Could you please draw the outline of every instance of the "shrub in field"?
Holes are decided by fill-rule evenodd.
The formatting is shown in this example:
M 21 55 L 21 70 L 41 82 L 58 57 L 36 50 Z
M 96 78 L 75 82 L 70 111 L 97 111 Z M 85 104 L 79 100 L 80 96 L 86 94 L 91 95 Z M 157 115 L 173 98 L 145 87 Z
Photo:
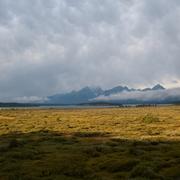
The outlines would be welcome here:
M 125 171 L 129 171 L 139 163 L 139 161 L 135 159 L 119 159 L 117 160 L 109 160 L 104 162 L 99 166 L 101 170 L 105 170 L 112 173 L 117 172 Z
M 147 164 L 140 164 L 135 167 L 133 169 L 130 176 L 132 178 L 137 178 L 139 177 L 149 179 L 163 179 L 158 175 L 156 174 L 151 166 Z
M 154 123 L 159 122 L 159 118 L 156 116 L 152 114 L 149 114 L 145 115 L 142 119 L 142 121 L 145 123 Z

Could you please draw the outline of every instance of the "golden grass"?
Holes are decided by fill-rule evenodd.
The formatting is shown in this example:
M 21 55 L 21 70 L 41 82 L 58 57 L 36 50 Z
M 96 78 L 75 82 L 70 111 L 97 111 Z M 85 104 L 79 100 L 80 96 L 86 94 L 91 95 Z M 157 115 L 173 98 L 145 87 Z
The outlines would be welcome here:
M 64 110 L 60 109 L 29 109 L 7 110 L 0 110 L 0 135 L 18 131 L 25 133 L 38 131 L 43 130 L 55 131 L 60 132 L 66 134 L 70 134 L 76 132 L 104 132 L 108 133 L 112 136 L 123 138 L 139 139 L 155 138 L 180 140 L 180 106 L 172 106 L 170 107 L 163 107 L 129 108 L 117 108 L 95 109 L 68 109 Z M 157 121 L 150 120 L 154 118 L 159 120 Z M 150 118 L 149 123 L 145 121 L 149 119 Z
M 116 108 L 86 109 L 5 109 L 0 110 L 0 179 L 29 179 L 101 179 L 172 179 L 176 179 L 180 178 L 180 144 L 180 106 L 168 106 L 166 107 Z

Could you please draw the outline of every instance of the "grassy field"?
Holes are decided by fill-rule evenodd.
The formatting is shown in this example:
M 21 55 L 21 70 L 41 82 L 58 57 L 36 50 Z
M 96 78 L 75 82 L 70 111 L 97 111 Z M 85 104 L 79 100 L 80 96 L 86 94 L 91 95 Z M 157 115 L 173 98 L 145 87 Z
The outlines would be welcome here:
M 84 179 L 88 180 L 135 179 L 180 179 L 180 106 L 170 106 L 168 107 L 122 108 L 86 109 L 38 109 L 0 110 L 0 179 L 23 179 L 27 180 L 36 179 L 79 180 Z

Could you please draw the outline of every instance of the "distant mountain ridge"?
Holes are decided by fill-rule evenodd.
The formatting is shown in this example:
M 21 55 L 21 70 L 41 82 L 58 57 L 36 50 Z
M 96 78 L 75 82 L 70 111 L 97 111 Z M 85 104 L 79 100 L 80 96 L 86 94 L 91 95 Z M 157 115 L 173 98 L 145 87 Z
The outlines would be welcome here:
M 156 90 L 165 90 L 165 89 L 162 85 L 158 84 L 156 85 L 152 88 L 147 88 L 141 90 L 143 91 Z
M 45 103 L 56 104 L 65 104 L 63 105 L 72 104 L 79 104 L 86 103 L 90 102 L 91 99 L 94 99 L 100 96 L 108 96 L 121 93 L 123 92 L 142 91 L 150 91 L 165 90 L 165 89 L 162 85 L 158 84 L 151 88 L 140 89 L 136 89 L 130 88 L 126 86 L 117 86 L 113 88 L 105 90 L 102 90 L 100 87 L 96 88 L 92 88 L 88 87 L 88 86 L 83 88 L 78 91 L 72 91 L 68 93 L 60 94 L 53 95 L 48 97 L 48 101 Z
M 49 100 L 48 103 L 57 104 L 78 104 L 88 102 L 89 99 L 92 99 L 97 97 L 103 93 L 103 90 L 100 88 L 95 88 L 85 87 L 80 90 L 78 91 L 72 91 L 68 93 L 62 94 L 58 94 L 48 97 Z

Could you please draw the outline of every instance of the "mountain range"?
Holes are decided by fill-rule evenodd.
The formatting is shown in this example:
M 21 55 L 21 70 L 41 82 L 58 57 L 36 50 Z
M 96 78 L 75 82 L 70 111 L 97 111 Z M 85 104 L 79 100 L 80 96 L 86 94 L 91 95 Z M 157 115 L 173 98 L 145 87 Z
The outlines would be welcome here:
M 161 90 L 162 91 L 166 89 L 162 86 L 163 85 L 158 84 L 151 88 L 139 89 L 130 88 L 126 86 L 118 86 L 110 89 L 104 90 L 99 87 L 97 88 L 85 87 L 77 91 L 72 91 L 68 93 L 59 94 L 53 95 L 48 97 L 46 103 L 49 104 L 65 104 L 63 105 L 72 104 L 76 104 L 91 103 L 99 101 L 103 101 L 102 100 L 98 100 L 99 97 L 110 97 L 116 95 L 123 94 L 121 93 L 140 92 L 146 92 L 157 91 Z M 124 101 L 124 99 L 122 100 L 117 102 L 120 103 L 122 103 L 120 102 L 126 103 L 126 98 Z M 132 101 L 132 103 L 134 102 L 135 103 L 138 101 L 136 100 L 137 101 Z M 108 101 L 112 101 L 110 100 L 105 100 Z

